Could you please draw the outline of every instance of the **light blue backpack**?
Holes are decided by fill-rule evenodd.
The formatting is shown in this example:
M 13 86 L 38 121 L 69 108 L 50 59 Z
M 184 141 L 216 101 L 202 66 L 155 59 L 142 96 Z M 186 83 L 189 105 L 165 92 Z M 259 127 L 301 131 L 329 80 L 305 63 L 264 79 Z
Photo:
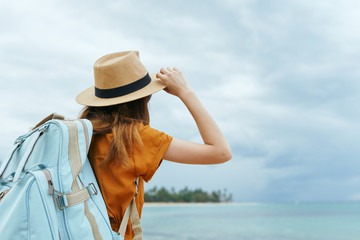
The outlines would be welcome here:
M 0 240 L 20 240 L 31 239 L 42 240 L 59 239 L 64 240 L 73 239 L 77 240 L 86 239 L 107 240 L 123 239 L 127 224 L 130 218 L 137 239 L 142 239 L 142 232 L 138 213 L 133 199 L 126 211 L 118 233 L 112 231 L 107 212 L 106 207 L 91 167 L 87 158 L 87 154 L 92 136 L 92 126 L 89 120 L 83 119 L 74 121 L 48 120 L 58 116 L 51 115 L 45 119 L 33 130 L 17 139 L 14 148 L 2 164 L 0 168 Z M 138 184 L 136 179 L 134 186 Z

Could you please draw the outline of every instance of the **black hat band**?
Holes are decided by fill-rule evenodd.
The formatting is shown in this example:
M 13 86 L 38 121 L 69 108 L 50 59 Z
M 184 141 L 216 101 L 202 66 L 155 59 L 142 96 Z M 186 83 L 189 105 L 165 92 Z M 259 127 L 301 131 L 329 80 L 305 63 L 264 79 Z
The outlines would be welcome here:
M 95 96 L 101 98 L 114 98 L 126 95 L 139 90 L 143 88 L 148 85 L 151 81 L 151 79 L 148 73 L 144 76 L 144 77 L 136 81 L 126 85 L 114 88 L 108 89 L 100 89 L 95 87 Z

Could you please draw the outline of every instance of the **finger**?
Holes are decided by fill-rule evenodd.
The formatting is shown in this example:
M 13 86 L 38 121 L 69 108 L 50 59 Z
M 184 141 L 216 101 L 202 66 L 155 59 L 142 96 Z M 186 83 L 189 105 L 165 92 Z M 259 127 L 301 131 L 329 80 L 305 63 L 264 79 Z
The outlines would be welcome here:
M 177 72 L 182 72 L 176 67 L 174 67 L 173 70 Z
M 174 72 L 174 69 L 170 67 L 167 67 L 167 70 L 170 72 Z
M 166 75 L 160 72 L 159 71 L 156 75 L 156 77 L 161 78 L 166 78 Z
M 161 73 L 157 73 L 156 76 L 158 78 L 161 80 L 166 80 L 166 76 L 165 75 Z
M 168 71 L 168 70 L 163 67 L 160 69 L 160 73 L 165 74 L 171 73 Z

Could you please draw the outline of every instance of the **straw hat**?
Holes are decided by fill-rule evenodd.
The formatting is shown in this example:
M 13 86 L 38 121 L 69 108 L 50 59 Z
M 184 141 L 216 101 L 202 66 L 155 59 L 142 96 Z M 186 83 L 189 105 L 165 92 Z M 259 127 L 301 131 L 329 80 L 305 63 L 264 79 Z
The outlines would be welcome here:
M 95 85 L 83 91 L 76 97 L 76 101 L 80 104 L 87 106 L 109 106 L 131 101 L 150 95 L 165 88 L 165 85 L 160 80 L 156 78 L 155 74 L 149 74 L 146 69 L 140 61 L 138 51 L 125 51 L 106 55 L 97 60 L 94 65 L 94 73 Z

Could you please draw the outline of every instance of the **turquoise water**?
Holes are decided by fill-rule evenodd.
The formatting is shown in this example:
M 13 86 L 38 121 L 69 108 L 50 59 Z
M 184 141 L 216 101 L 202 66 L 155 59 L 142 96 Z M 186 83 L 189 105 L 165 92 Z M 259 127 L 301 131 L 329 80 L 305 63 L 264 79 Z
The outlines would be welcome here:
M 218 205 L 173 205 L 165 206 L 145 205 L 143 211 L 142 218 L 142 222 L 145 240 L 199 240 L 197 239 L 216 240 L 220 239 L 229 240 L 262 240 L 360 240 L 360 202 L 355 202 L 351 203 L 253 203 Z

